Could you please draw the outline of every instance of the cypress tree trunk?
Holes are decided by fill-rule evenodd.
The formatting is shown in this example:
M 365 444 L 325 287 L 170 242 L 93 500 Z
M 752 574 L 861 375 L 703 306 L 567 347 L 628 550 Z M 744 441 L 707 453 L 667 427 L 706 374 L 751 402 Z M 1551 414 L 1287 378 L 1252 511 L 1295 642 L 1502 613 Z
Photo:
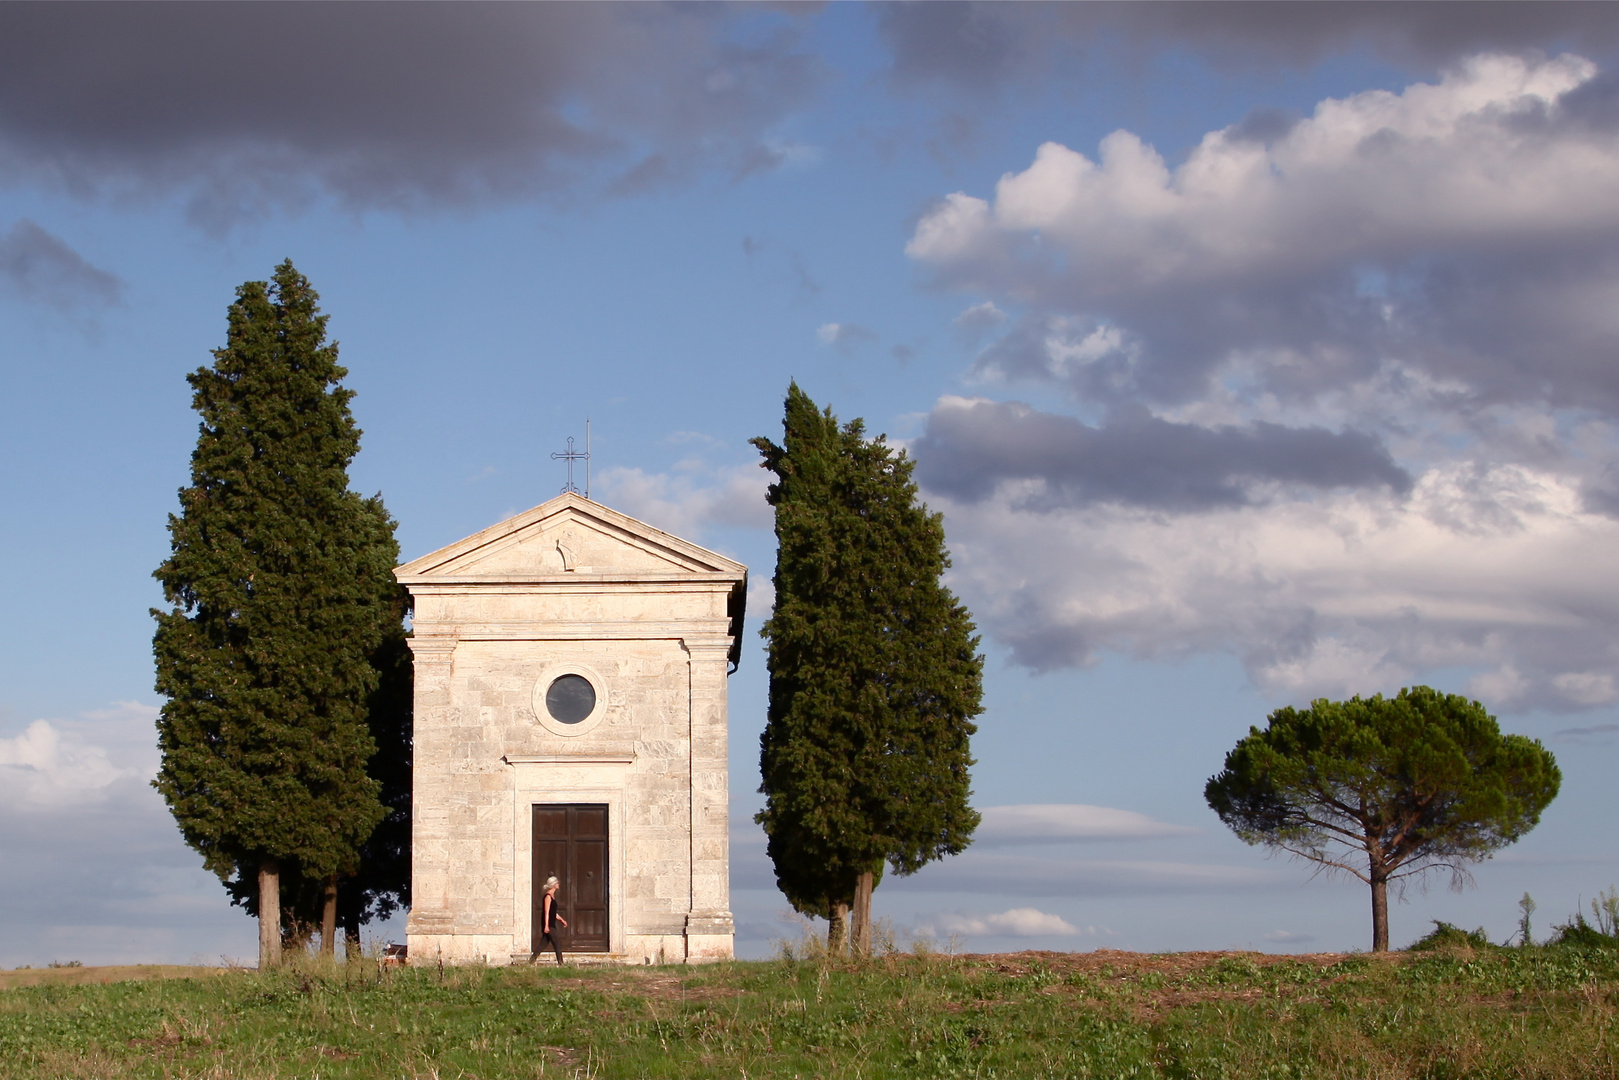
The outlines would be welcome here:
M 333 874 L 328 876 L 323 889 L 323 905 L 322 910 L 320 955 L 328 957 L 335 957 L 335 939 L 337 923 L 337 876 Z
M 844 901 L 832 904 L 829 920 L 828 941 L 828 954 L 836 958 L 846 957 L 848 950 L 848 928 L 850 905 Z
M 282 934 L 281 927 L 279 885 L 279 865 L 276 860 L 267 858 L 260 862 L 258 871 L 259 957 L 259 970 L 264 971 L 280 966 L 282 957 L 281 952 Z
M 853 914 L 853 949 L 855 954 L 862 957 L 869 956 L 871 952 L 871 908 L 874 885 L 874 873 L 869 870 L 858 875 L 857 880 Z

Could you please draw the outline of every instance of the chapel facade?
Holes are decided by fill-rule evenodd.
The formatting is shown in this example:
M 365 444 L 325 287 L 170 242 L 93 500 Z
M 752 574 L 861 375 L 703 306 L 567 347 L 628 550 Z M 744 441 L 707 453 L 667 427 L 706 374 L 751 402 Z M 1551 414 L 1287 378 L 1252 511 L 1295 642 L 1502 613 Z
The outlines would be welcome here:
M 548 875 L 559 877 L 564 951 L 583 959 L 638 963 L 717 960 L 734 956 L 729 893 L 727 678 L 739 659 L 747 567 L 573 493 L 569 493 L 396 569 L 396 576 L 413 596 L 414 709 L 412 903 L 407 928 L 410 962 L 528 962 L 538 949 L 540 892 Z

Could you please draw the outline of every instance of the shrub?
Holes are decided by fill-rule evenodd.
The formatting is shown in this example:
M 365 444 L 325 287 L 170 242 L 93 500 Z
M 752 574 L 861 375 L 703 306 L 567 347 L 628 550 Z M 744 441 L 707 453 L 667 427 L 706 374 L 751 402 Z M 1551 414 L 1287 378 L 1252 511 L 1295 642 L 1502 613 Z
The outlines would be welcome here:
M 1492 946 L 1482 927 L 1472 931 L 1465 931 L 1458 927 L 1440 920 L 1434 920 L 1434 929 L 1407 947 L 1407 951 L 1417 952 L 1456 948 L 1486 949 Z

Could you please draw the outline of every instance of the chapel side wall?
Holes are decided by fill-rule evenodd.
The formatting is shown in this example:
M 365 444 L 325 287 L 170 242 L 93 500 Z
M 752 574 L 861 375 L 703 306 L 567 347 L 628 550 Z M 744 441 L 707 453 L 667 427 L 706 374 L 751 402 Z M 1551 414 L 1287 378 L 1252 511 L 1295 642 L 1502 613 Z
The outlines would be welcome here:
M 412 960 L 424 962 L 439 958 L 463 962 L 498 953 L 501 942 L 479 941 L 477 919 L 469 920 L 463 880 L 469 779 L 458 767 L 456 740 L 461 701 L 453 671 L 457 643 L 452 636 L 430 633 L 433 628 L 417 625 L 411 644 L 414 659 L 412 908 L 406 927 Z

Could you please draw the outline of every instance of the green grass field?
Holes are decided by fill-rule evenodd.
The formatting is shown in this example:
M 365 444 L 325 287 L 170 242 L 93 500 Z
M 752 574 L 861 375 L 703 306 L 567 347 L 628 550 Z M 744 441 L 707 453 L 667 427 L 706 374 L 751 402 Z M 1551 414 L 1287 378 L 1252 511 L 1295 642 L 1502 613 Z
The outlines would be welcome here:
M 1618 1078 L 1613 1045 L 1619 994 L 1619 950 L 1562 946 L 1366 955 L 1035 953 L 958 957 L 900 954 L 856 964 L 806 960 L 740 962 L 707 967 L 446 969 L 384 968 L 370 961 L 269 973 L 90 968 L 0 974 L 0 1078 L 87 1077 L 396 1078 L 629 1077 L 928 1077 L 1378 1078 Z M 97 982 L 113 969 L 131 978 Z

